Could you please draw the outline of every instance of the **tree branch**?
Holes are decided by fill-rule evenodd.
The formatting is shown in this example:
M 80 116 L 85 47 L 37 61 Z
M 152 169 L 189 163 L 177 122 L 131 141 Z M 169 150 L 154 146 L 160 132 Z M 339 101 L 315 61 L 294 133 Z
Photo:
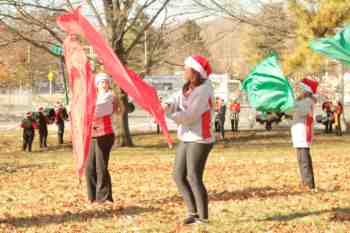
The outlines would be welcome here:
M 20 3 L 16 1 L 6 0 L 4 1 L 0 1 L 0 5 L 10 5 L 16 7 L 20 6 L 21 7 L 27 7 L 40 9 L 52 11 L 61 12 L 66 12 L 66 10 L 62 8 L 54 8 L 47 6 L 32 3 L 33 1 L 31 3 L 27 2 L 22 2 Z
M 130 45 L 126 50 L 126 55 L 128 55 L 134 46 L 139 42 L 140 38 L 142 38 L 144 33 L 154 22 L 159 15 L 164 9 L 166 6 L 170 1 L 171 0 L 165 0 L 162 5 L 156 13 L 157 14 L 154 14 L 150 21 L 140 30 L 136 37 Z
M 98 12 L 97 9 L 93 3 L 92 0 L 85 0 L 93 12 L 98 22 L 100 27 L 102 28 L 105 33 L 107 32 L 106 25 L 104 23 L 102 18 Z
M 25 41 L 26 41 L 36 47 L 44 50 L 52 55 L 57 57 L 58 56 L 51 52 L 49 48 L 43 45 L 32 39 L 28 36 L 26 36 L 19 31 L 15 28 L 9 25 L 5 22 L 2 20 L 0 20 L 0 22 L 1 22 L 6 26 L 9 31 L 15 34 L 20 38 Z

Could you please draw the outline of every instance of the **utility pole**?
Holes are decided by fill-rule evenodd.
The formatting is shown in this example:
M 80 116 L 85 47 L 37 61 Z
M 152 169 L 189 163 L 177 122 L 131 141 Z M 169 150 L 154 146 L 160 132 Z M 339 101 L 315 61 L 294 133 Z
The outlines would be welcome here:
M 344 103 L 345 97 L 344 80 L 344 65 L 340 62 L 338 62 L 338 71 L 340 79 L 340 99 L 342 106 L 343 104 L 343 109 L 342 118 L 341 120 L 343 124 L 345 127 L 345 131 L 347 132 L 349 130 L 347 126 L 347 122 L 345 118 L 345 107 Z
M 28 44 L 27 49 L 27 62 L 28 74 L 30 83 L 31 91 L 33 91 L 33 78 L 31 62 L 31 51 L 32 49 L 30 44 Z
M 31 93 L 31 97 L 29 98 L 30 100 L 30 105 L 32 105 L 33 88 L 33 75 L 31 63 L 31 46 L 32 45 L 28 44 L 27 49 L 27 64 L 28 74 L 30 85 Z
M 144 31 L 144 38 L 145 36 L 144 43 L 144 62 L 145 68 L 147 67 L 148 63 L 148 50 L 147 39 L 148 39 L 147 35 L 147 31 Z

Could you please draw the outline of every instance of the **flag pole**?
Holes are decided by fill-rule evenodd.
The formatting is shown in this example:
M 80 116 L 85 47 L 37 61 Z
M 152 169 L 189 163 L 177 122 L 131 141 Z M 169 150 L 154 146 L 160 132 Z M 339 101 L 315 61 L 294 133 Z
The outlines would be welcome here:
M 64 60 L 64 56 L 61 56 L 60 59 L 60 66 L 62 74 L 64 89 L 64 93 L 65 91 L 64 96 L 65 94 L 64 99 L 64 104 L 67 105 L 69 104 L 68 90 L 66 77 L 65 73 L 64 62 L 65 64 Z

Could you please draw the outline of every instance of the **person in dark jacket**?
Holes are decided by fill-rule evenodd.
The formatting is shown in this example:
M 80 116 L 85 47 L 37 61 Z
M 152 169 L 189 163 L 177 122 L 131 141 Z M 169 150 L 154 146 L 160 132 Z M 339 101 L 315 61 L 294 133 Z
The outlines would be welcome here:
M 68 119 L 68 115 L 66 110 L 62 104 L 63 103 L 58 102 L 54 105 L 55 115 L 55 122 L 57 126 L 58 131 L 57 132 L 58 140 L 58 144 L 63 144 L 64 130 L 65 126 L 64 121 Z
M 37 117 L 37 121 L 39 133 L 39 144 L 40 148 L 47 148 L 47 144 L 48 130 L 47 126 L 48 122 L 49 122 L 47 117 L 43 114 L 44 109 L 41 105 L 37 110 L 38 114 Z
M 325 133 L 332 133 L 333 130 L 332 126 L 334 122 L 333 113 L 332 108 L 333 110 L 333 105 L 331 101 L 327 99 L 322 105 L 322 110 L 326 113 L 327 119 L 325 122 Z
M 20 126 L 23 128 L 23 143 L 22 150 L 25 151 L 28 147 L 28 152 L 31 152 L 32 150 L 32 145 L 35 133 L 35 130 L 33 129 L 37 128 L 36 122 L 35 121 L 32 117 L 32 112 L 28 112 L 27 111 L 26 116 L 22 121 Z
M 225 129 L 224 130 L 225 120 L 226 110 L 226 106 L 223 99 L 217 97 L 216 102 L 216 110 L 217 112 L 215 122 L 215 127 L 217 132 L 220 131 L 220 133 L 221 139 L 224 139 Z
M 239 117 L 240 109 L 240 103 L 236 100 L 234 100 L 231 104 L 230 102 L 229 109 L 231 113 L 230 116 L 231 124 L 231 128 L 232 132 L 238 132 Z
M 336 131 L 336 135 L 338 136 L 342 136 L 341 123 L 341 116 L 343 112 L 343 106 L 341 102 L 341 101 L 338 100 L 336 103 L 334 115 Z

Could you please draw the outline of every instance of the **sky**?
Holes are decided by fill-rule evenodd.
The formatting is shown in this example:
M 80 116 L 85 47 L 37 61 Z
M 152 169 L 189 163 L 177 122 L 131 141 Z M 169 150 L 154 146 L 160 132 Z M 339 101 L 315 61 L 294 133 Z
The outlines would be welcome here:
M 221 16 L 220 12 L 216 10 L 208 12 L 208 10 L 203 10 L 203 8 L 196 6 L 192 0 L 172 0 L 167 8 L 167 11 L 163 11 L 154 24 L 155 26 L 160 25 L 163 23 L 165 16 L 169 17 L 169 24 L 180 24 L 189 19 L 201 21 L 206 21 L 211 20 L 216 17 Z M 83 14 L 88 17 L 95 26 L 97 22 L 90 8 L 84 0 L 70 0 L 75 7 L 81 5 Z M 231 4 L 237 2 L 241 4 L 243 8 L 254 11 L 256 5 L 258 0 L 215 0 L 218 2 Z M 66 3 L 66 0 L 24 0 L 24 2 L 31 3 L 38 2 L 45 5 L 53 4 L 57 6 L 61 6 Z M 152 7 L 148 8 L 146 11 L 149 15 L 153 15 L 159 8 L 164 0 L 157 0 Z M 94 3 L 101 15 L 103 14 L 103 0 L 93 0 Z M 211 7 L 218 9 L 212 4 L 211 0 L 201 0 L 200 2 L 205 5 Z M 151 0 L 137 0 L 140 4 Z M 262 1 L 272 1 L 270 0 L 259 0 Z M 1 2 L 6 0 L 0 0 Z M 275 0 L 280 1 L 282 0 Z

